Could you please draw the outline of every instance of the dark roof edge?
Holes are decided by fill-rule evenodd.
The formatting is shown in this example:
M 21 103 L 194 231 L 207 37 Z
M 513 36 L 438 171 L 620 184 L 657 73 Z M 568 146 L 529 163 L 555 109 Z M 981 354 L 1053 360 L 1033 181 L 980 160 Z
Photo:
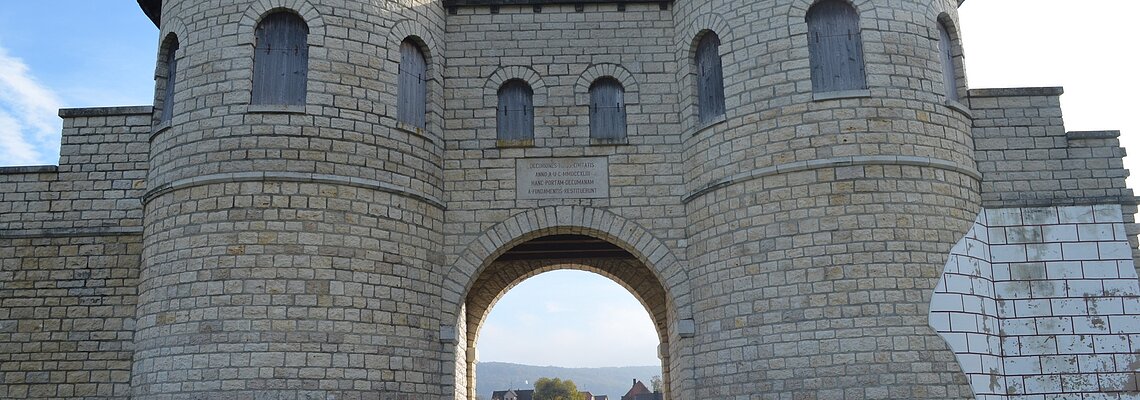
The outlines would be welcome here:
M 571 4 L 585 4 L 602 3 L 617 4 L 640 3 L 673 3 L 673 0 L 443 0 L 442 2 L 444 7 L 469 6 L 490 6 L 513 5 L 548 5 Z
M 162 0 L 137 0 L 138 3 L 142 10 L 155 25 L 157 27 L 159 27 L 161 14 Z

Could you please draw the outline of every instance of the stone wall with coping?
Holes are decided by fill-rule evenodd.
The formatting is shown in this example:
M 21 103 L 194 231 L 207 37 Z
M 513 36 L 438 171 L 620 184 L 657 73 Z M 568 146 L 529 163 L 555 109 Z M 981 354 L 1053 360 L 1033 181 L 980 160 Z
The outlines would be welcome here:
M 59 114 L 64 120 L 59 166 L 0 167 L 0 231 L 17 232 L 22 235 L 55 232 L 97 231 L 101 230 L 141 232 L 142 222 L 141 194 L 145 191 L 149 146 L 146 138 L 151 131 L 151 107 L 114 107 L 106 108 L 62 109 Z
M 148 138 L 151 128 L 151 107 L 62 109 L 63 129 L 60 166 L 0 167 L 0 264 L 0 398 L 129 398 L 142 228 L 141 194 L 146 188 Z
M 1098 131 L 1070 132 L 1065 129 L 1060 105 L 1061 87 L 1036 88 L 970 89 L 968 99 L 974 118 L 973 134 L 975 138 L 978 171 L 982 174 L 981 191 L 983 206 L 987 208 L 1031 207 L 1073 205 L 1118 205 L 1122 207 L 1124 226 L 1136 260 L 1140 260 L 1140 244 L 1137 240 L 1140 228 L 1135 222 L 1137 200 L 1125 181 L 1130 172 L 1122 166 L 1126 151 L 1120 146 L 1119 131 Z
M 1123 166 L 1124 149 L 1120 147 L 1118 131 L 1085 132 L 1068 132 L 1064 127 L 1060 102 L 1063 89 L 1058 87 L 1039 88 L 981 89 L 970 90 L 968 100 L 974 119 L 973 131 L 978 169 L 983 175 L 981 190 L 983 203 L 988 208 L 1083 204 L 1133 204 L 1133 192 L 1125 184 L 1128 173 Z

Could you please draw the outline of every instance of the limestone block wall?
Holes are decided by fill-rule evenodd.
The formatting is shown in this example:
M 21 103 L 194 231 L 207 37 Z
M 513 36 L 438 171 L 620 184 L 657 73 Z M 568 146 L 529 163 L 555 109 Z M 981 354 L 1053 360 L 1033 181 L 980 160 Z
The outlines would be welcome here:
M 142 224 L 141 194 L 146 190 L 148 136 L 151 131 L 151 107 L 110 107 L 112 108 L 60 109 L 63 125 L 59 166 L 5 167 L 0 170 L 0 224 L 0 230 L 27 236 L 62 231 L 71 232 L 96 230 L 140 233 Z
M 582 4 L 500 5 L 463 5 L 449 9 L 446 22 L 445 126 L 444 198 L 447 205 L 445 230 L 445 261 L 457 298 L 479 279 L 480 267 L 514 244 L 547 234 L 579 233 L 601 237 L 649 260 L 670 257 L 684 244 L 686 217 L 680 198 L 683 194 L 680 149 L 682 139 L 676 107 L 677 97 L 673 10 L 656 3 L 590 3 Z M 521 160 L 571 157 L 606 158 L 608 198 L 525 199 L 516 186 L 516 165 Z M 533 143 L 503 145 L 496 140 L 497 90 L 510 79 L 524 80 L 533 91 L 535 132 Z M 595 78 L 616 78 L 623 87 L 627 118 L 627 137 L 621 141 L 599 141 L 590 138 L 589 89 Z M 651 279 L 675 296 L 684 278 L 662 264 L 650 264 Z M 458 366 L 457 392 L 466 399 L 468 382 L 462 375 L 474 360 L 464 340 L 455 353 Z M 488 246 L 485 259 L 467 260 L 469 248 Z M 445 312 L 457 311 L 463 301 L 445 296 Z M 673 398 L 686 398 L 678 389 Z M 468 319 L 461 327 L 479 322 Z M 451 318 L 462 321 L 462 313 Z
M 954 248 L 931 304 L 930 322 L 955 352 L 979 400 L 1095 397 L 1105 399 L 1135 398 L 1138 391 L 1135 372 L 1136 333 L 1140 325 L 1140 289 L 1120 205 L 1086 205 L 1031 208 L 985 209 L 967 235 Z
M 679 41 L 691 42 L 702 29 L 715 30 L 722 39 L 727 112 L 724 121 L 705 126 L 686 124 L 684 153 L 689 242 L 686 250 L 694 285 L 693 313 L 697 323 L 695 375 L 709 378 L 697 386 L 695 398 L 743 398 L 761 393 L 772 398 L 970 398 L 972 392 L 948 346 L 928 326 L 926 309 L 950 248 L 973 222 L 980 205 L 970 115 L 961 106 L 946 101 L 941 84 L 937 32 L 939 21 L 957 21 L 955 1 L 856 1 L 865 60 L 867 88 L 840 93 L 815 92 L 812 86 L 806 15 L 812 1 L 742 2 L 720 1 L 677 1 Z M 678 76 L 691 82 L 692 72 Z
M 1061 204 L 1132 203 L 1132 191 L 1124 184 L 1129 172 L 1123 168 L 1124 149 L 1120 148 L 1118 131 L 1084 132 L 1067 132 L 1064 126 L 1059 101 L 1064 89 L 1057 87 L 1043 88 L 977 89 L 969 91 L 969 101 L 974 120 L 974 133 L 978 169 L 984 176 L 981 186 L 982 199 L 988 208 L 997 208 Z
M 151 123 L 151 107 L 64 109 L 59 113 L 64 119 L 60 164 L 56 166 L 0 168 L 0 264 L 0 398 L 125 398 L 129 397 L 141 239 L 141 194 L 145 189 L 148 140 Z
M 1140 228 L 1135 222 L 1136 199 L 1125 181 L 1130 172 L 1122 167 L 1126 149 L 1120 148 L 1119 131 L 1068 132 L 1064 127 L 1060 99 L 1064 89 L 1057 87 L 1043 88 L 972 89 L 968 100 L 975 118 L 973 131 L 977 148 L 978 170 L 983 174 L 980 190 L 985 208 L 1031 207 L 1065 205 L 1121 205 L 1129 242 L 1134 250 L 1134 259 L 1140 259 L 1140 243 L 1135 240 Z
M 148 191 L 143 197 L 145 226 L 131 396 L 140 399 L 209 398 L 367 398 L 369 394 L 428 399 L 441 395 L 439 324 L 441 269 L 442 190 L 441 71 L 446 65 L 442 35 L 444 9 L 436 2 L 261 0 L 163 0 L 160 38 L 179 40 L 172 124 L 157 131 L 151 141 Z M 308 27 L 306 93 L 303 104 L 251 104 L 257 23 L 274 11 L 296 14 Z M 396 104 L 401 42 L 407 38 L 419 46 L 427 61 L 426 127 L 410 126 L 397 121 Z

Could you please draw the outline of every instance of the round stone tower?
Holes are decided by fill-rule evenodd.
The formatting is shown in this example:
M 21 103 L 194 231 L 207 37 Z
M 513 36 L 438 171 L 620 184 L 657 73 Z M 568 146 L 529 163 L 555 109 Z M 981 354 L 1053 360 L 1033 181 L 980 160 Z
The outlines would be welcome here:
M 972 398 L 971 390 L 949 347 L 928 325 L 929 302 L 952 245 L 963 236 L 981 207 L 969 112 L 956 101 L 965 88 L 957 30 L 957 0 L 781 0 L 738 4 L 719 1 L 681 0 L 675 3 L 679 42 L 693 44 L 686 50 L 695 55 L 703 35 L 718 34 L 725 86 L 725 117 L 701 122 L 693 109 L 685 149 L 689 240 L 687 252 L 692 276 L 696 391 L 694 398 L 728 398 L 867 399 Z M 942 40 L 940 25 L 949 32 L 949 40 Z
M 443 9 L 410 2 L 355 0 L 328 2 L 312 0 L 149 0 L 140 2 L 152 17 L 160 14 L 163 49 L 160 59 L 157 108 L 168 108 L 151 139 L 149 190 L 145 198 L 145 247 L 140 281 L 135 356 L 132 376 L 133 398 L 356 399 L 383 392 L 389 398 L 437 398 L 441 395 L 439 325 L 442 151 L 438 100 Z M 420 93 L 398 93 L 403 78 L 410 80 Z M 406 110 L 396 98 L 408 95 L 420 105 Z M 420 63 L 413 67 L 401 59 L 418 53 Z

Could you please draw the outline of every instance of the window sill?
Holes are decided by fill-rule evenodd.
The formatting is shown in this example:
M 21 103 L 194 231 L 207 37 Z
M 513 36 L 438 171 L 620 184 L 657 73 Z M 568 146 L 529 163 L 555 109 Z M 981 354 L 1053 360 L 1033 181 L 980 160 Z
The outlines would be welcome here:
M 712 120 L 703 123 L 699 123 L 691 134 L 694 136 L 698 135 L 712 128 L 722 124 L 727 121 L 725 114 L 722 114 Z
M 628 145 L 628 137 L 623 137 L 621 138 L 590 138 L 590 145 L 595 146 L 618 145 Z
M 858 89 L 856 90 L 847 90 L 824 92 L 821 93 L 817 92 L 813 92 L 812 97 L 812 101 L 819 101 L 854 98 L 867 98 L 871 97 L 870 89 Z
M 535 147 L 534 139 L 498 139 L 496 142 L 496 148 L 518 148 Z
M 280 105 L 252 104 L 248 106 L 247 111 L 251 113 L 272 113 L 295 114 L 306 114 L 306 107 L 303 105 Z
M 405 122 L 401 121 L 397 121 L 396 126 L 397 129 L 420 136 L 426 136 L 426 128 L 415 125 Z
M 973 119 L 972 111 L 965 105 L 959 102 L 954 100 L 946 99 L 944 103 L 946 106 L 965 115 L 967 118 Z

